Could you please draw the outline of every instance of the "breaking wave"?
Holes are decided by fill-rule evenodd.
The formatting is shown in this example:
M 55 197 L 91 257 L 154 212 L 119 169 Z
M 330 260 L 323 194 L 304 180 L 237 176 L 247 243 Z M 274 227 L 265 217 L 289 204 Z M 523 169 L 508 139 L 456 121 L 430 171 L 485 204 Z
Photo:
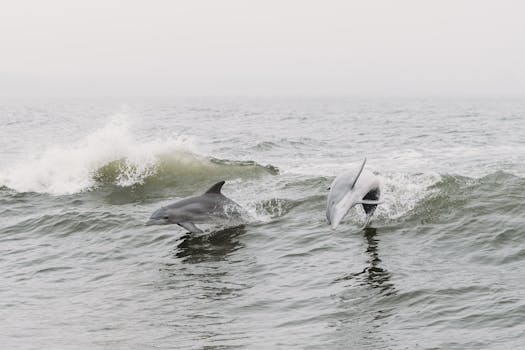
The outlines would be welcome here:
M 229 161 L 201 155 L 193 151 L 193 139 L 184 135 L 144 141 L 137 140 L 130 131 L 126 122 L 114 120 L 102 128 L 88 135 L 72 146 L 56 146 L 50 147 L 40 154 L 8 167 L 0 170 L 0 187 L 5 187 L 21 192 L 33 192 L 60 195 L 72 194 L 109 185 L 128 187 L 136 185 L 153 184 L 168 186 L 189 181 L 242 178 L 278 173 L 278 169 L 270 165 L 263 166 L 251 161 Z

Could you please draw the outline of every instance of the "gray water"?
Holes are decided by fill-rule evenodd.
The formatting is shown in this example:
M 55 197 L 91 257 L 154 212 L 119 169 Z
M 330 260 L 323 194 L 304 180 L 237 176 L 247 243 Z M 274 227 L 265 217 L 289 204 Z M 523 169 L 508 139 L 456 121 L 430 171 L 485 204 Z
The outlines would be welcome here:
M 61 100 L 4 100 L 0 102 L 0 312 L 0 342 L 5 349 L 278 349 L 517 349 L 525 344 L 525 99 L 221 99 L 197 99 Z M 209 226 L 204 234 L 188 234 L 180 226 L 143 226 L 154 210 L 183 197 L 199 194 L 219 180 L 227 180 L 222 192 L 248 210 L 243 226 Z M 336 175 L 359 164 L 367 156 L 367 168 L 377 173 L 381 181 L 383 201 L 368 228 L 361 229 L 365 216 L 362 208 L 353 208 L 336 231 L 329 228 L 324 215 L 327 188 Z

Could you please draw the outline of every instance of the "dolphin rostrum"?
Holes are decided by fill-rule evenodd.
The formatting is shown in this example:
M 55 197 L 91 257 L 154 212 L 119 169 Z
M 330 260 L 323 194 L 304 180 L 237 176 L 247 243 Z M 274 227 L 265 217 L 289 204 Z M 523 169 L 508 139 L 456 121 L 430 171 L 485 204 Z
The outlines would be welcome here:
M 356 205 L 361 204 L 367 216 L 365 227 L 367 226 L 378 204 L 382 204 L 379 200 L 380 196 L 380 180 L 371 172 L 364 169 L 366 158 L 357 172 L 346 172 L 337 176 L 331 185 L 327 200 L 326 219 L 333 229 L 335 230 L 349 210 Z
M 222 221 L 234 219 L 241 219 L 242 209 L 237 203 L 226 197 L 221 193 L 221 189 L 226 181 L 220 181 L 208 189 L 204 194 L 186 198 L 167 206 L 162 207 L 154 212 L 146 223 L 146 225 L 157 225 L 176 224 L 191 232 L 199 233 L 204 232 L 194 225 L 197 223 L 213 223 L 217 221 Z

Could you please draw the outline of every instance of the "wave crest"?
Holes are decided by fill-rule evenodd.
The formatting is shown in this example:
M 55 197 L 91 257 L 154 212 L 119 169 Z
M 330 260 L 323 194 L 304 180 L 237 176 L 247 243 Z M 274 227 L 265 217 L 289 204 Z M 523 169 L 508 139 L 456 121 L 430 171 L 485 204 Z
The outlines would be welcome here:
M 28 192 L 47 193 L 56 195 L 73 194 L 106 185 L 125 187 L 147 184 L 156 184 L 164 186 L 179 184 L 184 181 L 226 179 L 256 176 L 264 174 L 278 174 L 278 169 L 272 166 L 263 166 L 251 161 L 232 161 L 203 156 L 192 151 L 193 145 L 192 139 L 186 136 L 180 136 L 144 141 L 137 140 L 131 133 L 127 124 L 121 121 L 111 121 L 109 124 L 87 136 L 72 146 L 52 146 L 41 154 L 26 160 L 6 169 L 0 169 L 0 186 L 4 186 L 20 192 Z

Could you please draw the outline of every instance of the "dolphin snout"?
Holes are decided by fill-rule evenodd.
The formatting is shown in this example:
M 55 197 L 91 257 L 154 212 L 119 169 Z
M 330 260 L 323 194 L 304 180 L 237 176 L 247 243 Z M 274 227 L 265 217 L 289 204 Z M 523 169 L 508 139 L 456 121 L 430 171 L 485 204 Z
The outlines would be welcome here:
M 330 225 L 332 229 L 336 229 L 338 226 L 340 222 L 346 213 L 346 212 L 343 208 L 343 210 L 337 206 L 332 206 L 334 207 L 329 208 L 327 217 L 329 225 Z
M 334 213 L 333 214 L 331 219 L 329 222 L 330 225 L 333 230 L 335 230 L 338 226 L 340 223 L 340 222 L 344 216 L 344 214 L 342 215 L 336 212 Z
M 345 198 L 338 203 L 329 207 L 327 214 L 328 223 L 330 224 L 331 228 L 335 230 L 351 208 L 357 204 L 355 199 L 350 196 L 346 196 Z

